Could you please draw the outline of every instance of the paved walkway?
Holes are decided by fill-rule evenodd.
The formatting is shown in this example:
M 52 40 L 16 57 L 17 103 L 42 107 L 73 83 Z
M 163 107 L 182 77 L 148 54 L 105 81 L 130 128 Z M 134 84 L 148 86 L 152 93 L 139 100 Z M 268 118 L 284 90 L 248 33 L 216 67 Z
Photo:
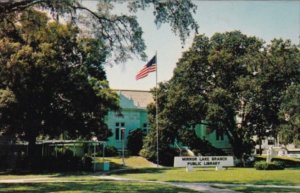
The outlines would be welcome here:
M 208 183 L 196 183 L 174 182 L 167 182 L 155 181 L 139 180 L 122 178 L 118 177 L 108 176 L 92 176 L 95 178 L 107 180 L 120 181 L 134 182 L 149 183 L 156 183 L 175 186 L 194 190 L 205 193 L 239 193 L 236 191 L 226 189 L 222 189 L 216 188 L 216 186 L 220 187 L 237 186 L 245 186 L 249 187 L 266 188 L 266 187 L 271 188 L 283 188 L 296 189 L 300 191 L 300 186 L 294 186 L 272 185 L 265 185 L 243 184 L 230 184 Z M 35 183 L 56 182 L 86 182 L 86 180 L 78 180 L 70 179 L 72 180 L 65 179 L 65 180 L 58 177 L 43 177 L 43 178 L 13 179 L 4 180 L 0 180 L 0 184 L 3 183 Z
M 154 181 L 140 180 L 128 179 L 124 178 L 109 176 L 99 176 L 100 179 L 112 180 L 121 181 L 137 182 L 146 183 L 156 183 L 168 185 L 185 188 L 189 189 L 194 190 L 205 193 L 239 193 L 236 191 L 225 189 L 223 189 L 215 188 L 211 186 L 212 184 L 194 183 L 189 183 L 171 182 Z
M 156 181 L 136 180 L 123 178 L 108 176 L 94 176 L 95 178 L 107 180 L 118 181 L 134 182 L 149 183 L 156 183 L 168 185 L 185 188 L 194 190 L 205 193 L 236 193 L 236 191 L 234 191 L 223 189 L 214 188 L 207 184 L 203 185 L 199 183 L 200 184 L 180 183 L 176 183 L 166 182 Z M 56 177 L 45 177 L 43 178 L 33 178 L 23 179 L 25 178 L 20 179 L 16 179 L 0 180 L 0 184 L 3 183 L 36 183 L 55 182 L 60 182 L 64 183 L 69 182 L 87 182 L 83 180 L 64 180 L 60 178 Z

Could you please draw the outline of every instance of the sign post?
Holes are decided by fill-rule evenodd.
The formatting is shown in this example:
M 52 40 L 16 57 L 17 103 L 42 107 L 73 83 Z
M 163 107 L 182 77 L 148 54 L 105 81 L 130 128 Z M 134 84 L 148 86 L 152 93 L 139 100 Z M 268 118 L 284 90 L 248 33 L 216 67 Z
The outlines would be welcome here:
M 125 128 L 121 128 L 121 132 L 122 144 L 122 162 L 123 166 L 125 166 L 124 155 L 125 157 L 124 153 L 125 149 Z

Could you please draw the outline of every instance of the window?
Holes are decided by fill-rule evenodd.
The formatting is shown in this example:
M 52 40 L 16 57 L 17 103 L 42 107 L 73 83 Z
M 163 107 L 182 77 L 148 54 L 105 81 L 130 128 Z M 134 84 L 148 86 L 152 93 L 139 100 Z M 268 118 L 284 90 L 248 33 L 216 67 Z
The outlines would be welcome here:
M 216 132 L 216 140 L 224 140 L 224 134 L 223 129 L 217 129 Z
M 268 145 L 274 145 L 274 140 L 270 139 L 272 140 L 269 139 L 268 141 Z
M 145 123 L 144 122 L 143 127 L 147 127 L 147 123 Z
M 118 140 L 120 139 L 119 132 L 119 128 L 116 128 L 115 131 L 115 139 Z
M 125 123 L 123 122 L 116 122 L 116 126 L 117 128 L 115 130 L 115 139 L 117 140 L 121 140 L 123 139 L 125 134 L 122 132 L 125 130 L 121 129 L 125 127 Z

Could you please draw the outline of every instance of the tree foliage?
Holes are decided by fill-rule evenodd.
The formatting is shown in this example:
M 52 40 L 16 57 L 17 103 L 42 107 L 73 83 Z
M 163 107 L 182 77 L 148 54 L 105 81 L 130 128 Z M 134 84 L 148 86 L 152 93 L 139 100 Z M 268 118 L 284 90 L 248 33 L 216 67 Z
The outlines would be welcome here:
M 227 135 L 232 146 L 234 155 L 240 158 L 244 152 L 249 154 L 255 142 L 251 139 L 255 135 L 262 139 L 267 136 L 277 136 L 281 123 L 278 114 L 281 108 L 284 112 L 288 105 L 283 99 L 284 94 L 289 86 L 299 82 L 299 58 L 300 54 L 299 49 L 288 40 L 284 41 L 280 39 L 276 39 L 267 45 L 261 40 L 255 37 L 247 36 L 238 31 L 233 32 L 219 33 L 214 34 L 211 38 L 201 35 L 196 36 L 190 49 L 184 53 L 182 57 L 178 62 L 171 80 L 164 84 L 160 84 L 157 90 L 158 94 L 158 102 L 161 135 L 166 135 L 163 130 L 168 130 L 167 136 L 171 138 L 168 142 L 174 142 L 175 138 L 180 139 L 180 134 L 197 124 L 208 124 L 211 129 L 216 130 L 223 130 Z M 154 115 L 155 111 L 149 111 Z M 288 95 L 284 97 L 292 98 Z
M 144 51 L 146 47 L 142 37 L 143 32 L 139 24 L 135 15 L 138 10 L 150 9 L 148 8 L 153 5 L 155 21 L 158 27 L 165 23 L 170 24 L 172 31 L 179 36 L 183 43 L 193 29 L 197 31 L 198 27 L 194 19 L 192 13 L 196 11 L 196 7 L 191 0 L 169 0 L 165 1 L 151 0 L 144 1 L 136 0 L 132 1 L 118 0 L 99 1 L 96 12 L 84 6 L 84 2 L 77 0 L 13 0 L 11 1 L 5 1 L 0 3 L 0 18 L 5 21 L 13 23 L 15 22 L 7 19 L 13 14 L 18 14 L 32 7 L 50 12 L 53 17 L 58 20 L 60 18 L 66 19 L 70 21 L 74 24 L 80 27 L 83 34 L 101 39 L 110 52 L 109 53 L 113 57 L 115 62 L 122 62 L 131 57 L 131 54 L 135 54 L 143 59 L 146 57 Z M 128 7 L 128 14 L 114 14 L 114 5 L 118 5 L 121 4 Z
M 109 136 L 109 131 L 104 121 L 104 118 L 109 109 L 118 110 L 118 101 L 117 94 L 111 91 L 108 86 L 102 64 L 105 59 L 107 51 L 100 39 L 90 38 L 80 38 L 78 28 L 70 23 L 62 24 L 55 21 L 50 21 L 45 13 L 32 10 L 27 10 L 21 14 L 12 16 L 21 22 L 13 25 L 1 21 L 0 37 L 0 126 L 6 134 L 11 134 L 30 143 L 30 147 L 33 147 L 37 137 L 41 135 L 50 138 L 58 137 L 61 133 L 66 133 L 69 137 L 76 138 L 80 137 L 85 138 L 89 138 L 94 135 L 98 136 L 98 139 L 103 140 Z
M 288 143 L 294 143 L 299 145 L 300 143 L 300 83 L 289 86 L 283 96 L 283 101 L 281 104 L 279 114 L 280 119 L 282 122 L 279 132 L 279 135 L 282 141 L 287 144 Z
M 138 10 L 148 9 L 152 5 L 154 10 L 155 22 L 158 26 L 164 23 L 169 23 L 174 33 L 179 35 L 183 43 L 191 30 L 197 30 L 198 26 L 191 15 L 197 7 L 188 0 L 164 1 L 127 1 L 119 0 L 99 1 L 96 12 L 89 9 L 79 0 L 13 0 L 0 2 L 0 128 L 6 133 L 15 134 L 17 138 L 29 141 L 31 151 L 37 136 L 41 135 L 52 138 L 66 131 L 69 137 L 82 137 L 87 138 L 92 135 L 98 135 L 98 139 L 104 139 L 109 136 L 109 132 L 104 121 L 104 117 L 109 109 L 118 110 L 117 95 L 109 89 L 102 63 L 113 57 L 114 62 L 123 62 L 134 54 L 143 59 L 147 58 L 144 52 L 146 47 L 142 36 L 143 32 L 135 15 Z M 114 5 L 123 3 L 128 7 L 128 14 L 114 14 Z

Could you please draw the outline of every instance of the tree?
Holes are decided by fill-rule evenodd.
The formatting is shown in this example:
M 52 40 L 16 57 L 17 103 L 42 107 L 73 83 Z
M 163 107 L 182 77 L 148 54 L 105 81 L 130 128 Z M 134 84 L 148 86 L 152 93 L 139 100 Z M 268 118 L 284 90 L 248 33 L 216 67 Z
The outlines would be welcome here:
M 264 46 L 264 50 L 248 56 L 245 61 L 248 65 L 248 69 L 251 73 L 243 78 L 241 78 L 239 83 L 241 91 L 241 95 L 243 100 L 243 112 L 241 115 L 247 122 L 244 121 L 243 127 L 249 130 L 251 135 L 255 135 L 258 137 L 258 141 L 261 149 L 261 142 L 264 137 L 270 136 L 276 138 L 280 129 L 281 122 L 278 114 L 283 102 L 283 96 L 290 85 L 296 84 L 300 82 L 299 67 L 299 49 L 288 40 L 275 39 L 268 45 Z
M 97 136 L 99 140 L 105 140 L 110 134 L 108 128 L 103 120 L 109 109 L 114 110 L 118 110 L 118 99 L 117 94 L 111 91 L 108 86 L 102 64 L 105 59 L 107 51 L 100 39 L 80 37 L 78 28 L 70 23 L 62 24 L 55 21 L 50 21 L 46 14 L 35 10 L 28 10 L 19 15 L 11 16 L 21 22 L 14 24 L 0 22 L 0 37 L 0 126 L 6 134 L 11 134 L 20 139 L 23 139 L 29 142 L 29 155 L 34 155 L 34 146 L 38 136 L 42 136 L 45 138 L 57 138 L 60 134 L 65 133 L 71 138 L 89 138 L 92 136 Z
M 270 45 L 265 45 L 263 41 L 255 37 L 249 37 L 238 31 L 217 33 L 210 38 L 200 35 L 196 36 L 190 49 L 184 53 L 182 57 L 178 62 L 171 80 L 161 86 L 166 86 L 158 89 L 158 96 L 165 96 L 161 99 L 163 104 L 158 104 L 159 112 L 158 117 L 161 121 L 160 130 L 168 130 L 168 135 L 173 139 L 167 141 L 172 143 L 176 138 L 180 140 L 180 135 L 197 124 L 206 124 L 212 129 L 217 131 L 222 130 L 227 135 L 232 146 L 234 155 L 239 158 L 245 153 L 250 153 L 254 144 L 253 137 L 255 135 L 262 139 L 267 136 L 276 136 L 280 125 L 278 114 L 282 101 L 283 94 L 289 86 L 299 82 L 299 49 L 288 41 L 278 40 L 273 40 Z M 163 131 L 159 132 L 164 135 Z
M 137 21 L 135 14 L 139 9 L 146 9 L 152 4 L 154 8 L 155 22 L 158 26 L 164 23 L 169 23 L 174 33 L 179 35 L 183 42 L 192 29 L 196 31 L 198 27 L 191 14 L 197 8 L 188 0 L 164 1 L 106 1 L 100 2 L 97 11 L 92 11 L 84 6 L 80 0 L 13 0 L 13 1 L 0 1 L 0 98 L 0 109 L 1 129 L 6 133 L 14 134 L 18 137 L 29 141 L 29 153 L 35 152 L 33 146 L 37 136 L 41 135 L 45 136 L 54 137 L 66 130 L 69 137 L 87 137 L 91 135 L 98 134 L 99 139 L 104 139 L 110 134 L 104 123 L 104 117 L 108 109 L 117 109 L 117 95 L 110 90 L 101 64 L 111 56 L 115 62 L 123 62 L 134 54 L 145 60 L 145 46 L 142 36 L 143 32 Z M 128 9 L 132 14 L 113 14 L 113 6 L 117 3 L 123 3 L 128 5 Z M 47 13 L 55 21 L 49 21 L 45 14 L 33 10 L 39 10 Z
M 165 105 L 167 101 L 167 95 L 169 88 L 169 83 L 160 83 L 158 88 L 153 88 L 152 92 L 154 96 L 157 91 L 158 94 L 157 99 L 158 105 L 159 111 L 158 118 L 159 129 L 158 127 L 159 133 L 158 139 L 159 143 L 159 164 L 166 165 L 173 165 L 173 158 L 176 154 L 175 149 L 170 146 L 170 144 L 174 144 L 175 140 L 176 132 L 177 131 L 172 128 L 176 128 L 176 125 L 171 125 L 172 123 L 166 119 L 163 119 L 163 110 L 165 109 Z M 143 142 L 143 147 L 141 151 L 140 150 L 140 155 L 153 162 L 157 162 L 157 139 L 156 116 L 156 105 L 152 103 L 147 106 L 148 116 L 150 128 L 148 133 Z
M 180 104 L 184 104 L 184 108 L 180 114 L 175 113 L 172 117 L 185 117 L 179 120 L 179 128 L 189 128 L 194 125 L 199 124 L 208 124 L 211 129 L 216 130 L 222 130 L 228 136 L 229 140 L 232 145 L 234 154 L 239 158 L 244 151 L 249 151 L 249 144 L 252 141 L 247 141 L 246 132 L 236 124 L 236 116 L 239 109 L 240 101 L 237 82 L 239 78 L 244 76 L 248 73 L 241 59 L 249 52 L 257 46 L 259 50 L 260 41 L 255 38 L 246 36 L 237 31 L 222 34 L 218 33 L 214 34 L 210 39 L 202 35 L 196 37 L 190 50 L 185 53 L 178 63 L 171 81 L 173 92 L 170 96 L 171 107 L 175 104 L 177 108 L 182 108 Z
M 87 35 L 102 39 L 105 46 L 109 48 L 109 52 L 113 57 L 115 62 L 123 62 L 134 54 L 139 56 L 144 60 L 146 56 L 144 52 L 146 47 L 142 37 L 143 32 L 137 21 L 135 14 L 140 9 L 148 9 L 152 4 L 154 9 L 155 21 L 158 27 L 165 23 L 169 23 L 173 32 L 178 35 L 183 42 L 190 34 L 191 29 L 197 31 L 198 26 L 193 18 L 192 13 L 196 11 L 196 7 L 191 0 L 144 1 L 136 0 L 132 1 L 114 0 L 102 1 L 98 3 L 97 11 L 93 11 L 84 6 L 81 0 L 13 0 L 11 1 L 0 2 L 0 19 L 8 22 L 15 23 L 15 21 L 8 19 L 13 14 L 21 13 L 31 7 L 48 11 L 52 14 L 54 19 L 58 20 L 62 18 L 70 20 L 73 24 L 78 26 L 85 35 Z M 115 4 L 123 4 L 127 5 L 130 14 L 114 14 L 113 9 Z
M 281 123 L 279 131 L 279 135 L 283 143 L 287 144 L 289 143 L 300 144 L 300 84 L 298 83 L 299 84 L 294 84 L 288 87 L 286 91 L 283 96 L 283 101 L 281 104 L 280 109 L 279 116 L 281 120 Z

